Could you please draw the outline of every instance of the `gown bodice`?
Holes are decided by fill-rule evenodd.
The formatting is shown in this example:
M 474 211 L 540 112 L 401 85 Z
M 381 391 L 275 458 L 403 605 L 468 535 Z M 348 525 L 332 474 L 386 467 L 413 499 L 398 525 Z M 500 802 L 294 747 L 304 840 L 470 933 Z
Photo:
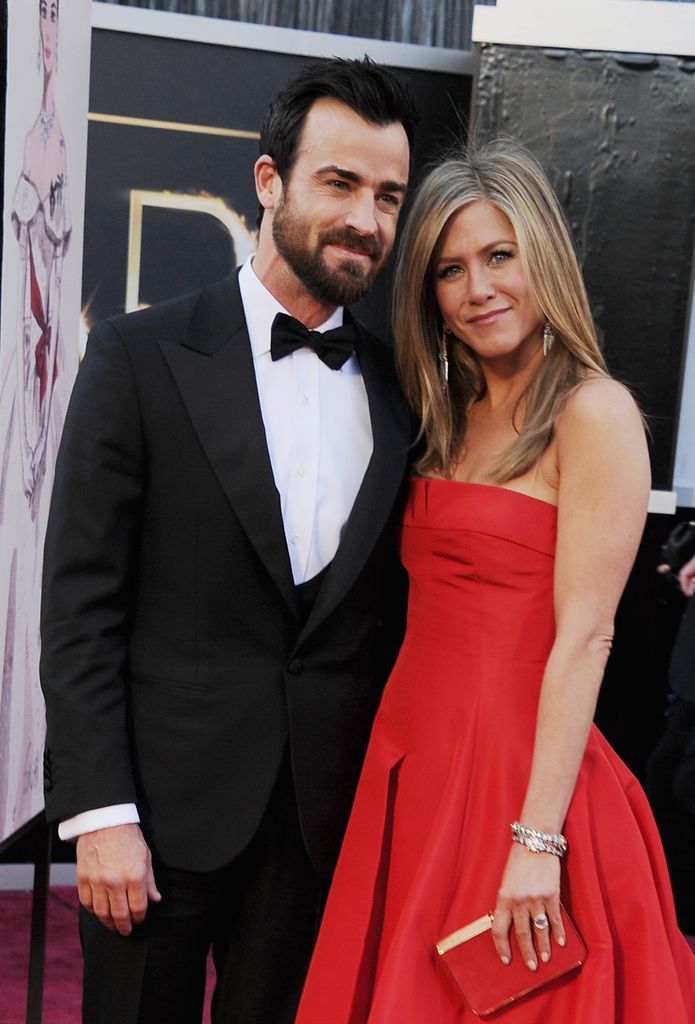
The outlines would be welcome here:
M 445 646 L 462 648 L 469 654 L 482 647 L 500 659 L 531 661 L 546 658 L 554 636 L 553 581 L 557 507 L 521 492 L 509 488 L 435 478 L 413 478 L 406 506 L 401 533 L 401 556 L 409 575 L 408 635 L 412 639 L 419 637 L 434 639 Z

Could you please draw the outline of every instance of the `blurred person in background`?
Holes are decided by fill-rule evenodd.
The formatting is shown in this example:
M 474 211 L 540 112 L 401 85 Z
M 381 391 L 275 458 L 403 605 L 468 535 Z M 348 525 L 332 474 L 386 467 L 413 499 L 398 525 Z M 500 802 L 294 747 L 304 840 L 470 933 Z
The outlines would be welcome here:
M 682 567 L 672 574 L 683 594 L 687 599 L 672 650 L 668 673 L 669 695 L 663 736 L 648 759 L 645 776 L 645 787 L 662 834 L 673 885 L 679 924 L 689 935 L 695 935 L 695 598 L 695 554 Z M 671 565 L 662 563 L 657 569 L 662 573 L 671 573 Z

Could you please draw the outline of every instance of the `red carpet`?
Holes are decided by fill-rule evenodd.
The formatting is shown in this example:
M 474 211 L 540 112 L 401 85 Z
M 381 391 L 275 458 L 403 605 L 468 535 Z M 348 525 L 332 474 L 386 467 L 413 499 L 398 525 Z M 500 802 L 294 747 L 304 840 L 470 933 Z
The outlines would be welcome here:
M 42 1024 L 81 1024 L 81 955 L 77 928 L 78 906 L 76 891 L 71 887 L 52 887 L 49 894 L 43 1012 Z M 25 1024 L 26 1010 L 31 904 L 31 892 L 6 891 L 0 893 L 0 1024 Z M 209 997 L 206 1001 L 205 1020 L 209 1022 Z
M 69 887 L 51 887 L 49 897 L 43 1019 L 42 1024 L 80 1024 L 81 986 L 81 958 L 77 929 L 77 898 L 75 890 Z M 26 991 L 29 950 L 31 892 L 0 892 L 0 1024 L 24 1024 L 26 1017 Z M 206 1001 L 205 1020 L 209 1021 L 209 997 Z M 689 942 L 695 952 L 695 937 Z
M 81 999 L 81 958 L 77 928 L 77 902 L 75 890 L 67 887 L 50 889 L 48 911 L 43 1024 L 79 1024 Z M 31 904 L 31 892 L 0 892 L 0 1024 L 25 1024 L 26 1010 Z

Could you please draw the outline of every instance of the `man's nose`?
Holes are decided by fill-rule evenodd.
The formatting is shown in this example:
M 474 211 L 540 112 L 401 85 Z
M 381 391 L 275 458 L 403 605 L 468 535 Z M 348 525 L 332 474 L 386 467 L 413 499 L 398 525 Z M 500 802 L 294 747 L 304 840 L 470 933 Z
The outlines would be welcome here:
M 373 196 L 366 191 L 354 194 L 353 199 L 346 220 L 347 225 L 360 234 L 366 236 L 373 236 L 377 231 L 378 224 L 376 214 L 376 204 Z

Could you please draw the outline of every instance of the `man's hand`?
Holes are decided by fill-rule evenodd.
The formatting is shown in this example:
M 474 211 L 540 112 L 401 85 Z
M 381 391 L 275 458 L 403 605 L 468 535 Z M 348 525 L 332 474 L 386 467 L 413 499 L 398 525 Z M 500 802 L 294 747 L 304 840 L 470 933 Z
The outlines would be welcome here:
M 104 926 L 125 936 L 131 933 L 133 925 L 144 921 L 149 901 L 158 902 L 162 899 L 155 882 L 150 851 L 137 824 L 126 824 L 101 829 L 81 835 L 77 841 L 77 884 L 80 901 L 87 910 L 94 913 Z

